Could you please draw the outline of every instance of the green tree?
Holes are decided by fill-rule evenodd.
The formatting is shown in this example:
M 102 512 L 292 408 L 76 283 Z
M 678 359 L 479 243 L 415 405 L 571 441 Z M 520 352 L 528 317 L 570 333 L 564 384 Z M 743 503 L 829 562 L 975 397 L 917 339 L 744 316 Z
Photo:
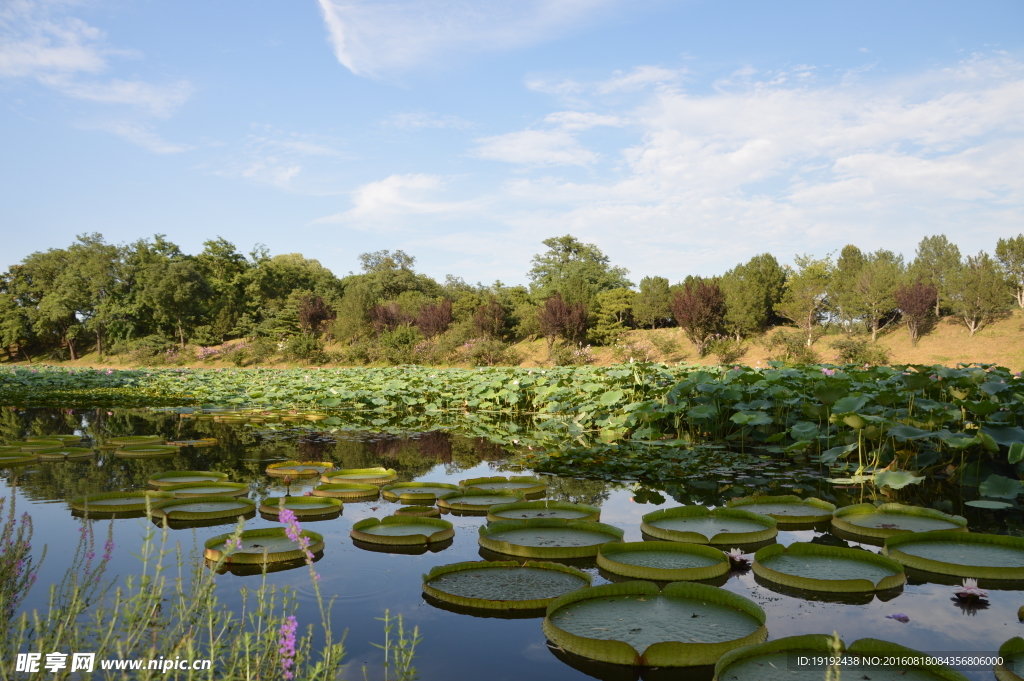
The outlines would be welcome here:
M 1000 263 L 1007 279 L 1013 287 L 1016 300 L 1019 307 L 1024 308 L 1024 234 L 1020 234 L 1016 237 L 998 240 L 995 251 L 996 258 Z
M 103 340 L 108 328 L 116 319 L 119 313 L 117 275 L 121 251 L 119 247 L 105 243 L 102 235 L 96 233 L 77 236 L 77 242 L 68 249 L 70 264 L 73 271 L 68 273 L 76 280 L 75 285 L 80 286 L 84 295 L 81 308 L 75 314 L 82 321 L 84 328 L 95 335 L 97 354 L 102 357 L 104 349 Z
M 671 322 L 672 314 L 671 308 L 672 294 L 667 277 L 645 277 L 641 280 L 639 290 L 634 299 L 633 308 L 633 316 L 636 323 L 642 327 L 658 328 L 659 324 L 663 326 Z
M 1005 279 L 993 258 L 983 251 L 975 256 L 968 256 L 958 271 L 948 281 L 949 298 L 954 312 L 962 320 L 972 336 L 980 329 L 1008 309 L 1010 298 Z
M 144 277 L 143 294 L 146 302 L 152 309 L 157 320 L 172 327 L 180 342 L 182 348 L 186 347 L 186 332 L 195 327 L 205 311 L 205 302 L 210 294 L 210 287 L 195 260 L 188 259 L 153 264 L 148 267 Z
M 811 346 L 823 332 L 822 325 L 829 307 L 827 298 L 833 266 L 830 257 L 816 259 L 808 255 L 796 255 L 795 260 L 798 269 L 788 278 L 783 297 L 776 309 L 780 315 L 793 321 L 800 329 L 807 347 Z
M 853 332 L 855 322 L 860 316 L 862 306 L 857 285 L 858 280 L 866 263 L 866 259 L 859 247 L 848 245 L 841 250 L 840 255 L 837 259 L 829 280 L 828 298 L 832 311 L 840 321 L 844 330 L 848 332 Z
M 753 257 L 745 264 L 741 264 L 728 271 L 720 280 L 720 285 L 726 297 L 726 328 L 738 340 L 764 331 L 773 320 L 776 306 L 780 301 L 785 288 L 786 276 L 785 271 L 771 254 L 765 253 Z
M 608 345 L 614 342 L 622 333 L 628 329 L 631 321 L 633 302 L 636 294 L 632 290 L 625 288 L 619 288 L 600 292 L 595 298 L 596 308 L 596 322 L 590 334 L 595 341 L 604 345 Z
M 548 299 L 555 291 L 565 295 L 569 292 L 563 290 L 568 281 L 585 282 L 589 287 L 593 295 L 603 291 L 618 288 L 630 288 L 633 284 L 626 279 L 627 269 L 610 266 L 608 257 L 594 244 L 584 244 L 570 234 L 562 237 L 550 238 L 542 242 L 549 250 L 533 257 L 531 270 L 527 274 L 530 284 L 531 291 L 538 300 Z
M 208 315 L 205 321 L 215 339 L 221 342 L 234 333 L 242 316 L 246 312 L 245 297 L 246 275 L 251 266 L 245 256 L 237 251 L 235 245 L 220 237 L 205 241 L 203 251 L 196 257 L 196 261 L 211 289 L 211 297 L 208 303 Z
M 936 302 L 935 315 L 940 316 L 942 303 L 949 301 L 951 281 L 957 274 L 960 269 L 961 261 L 961 255 L 958 247 L 950 242 L 945 235 L 940 235 L 923 238 L 917 247 L 916 256 L 911 266 L 911 279 L 935 286 L 939 294 Z
M 25 348 L 30 336 L 30 328 L 28 319 L 23 308 L 18 305 L 14 296 L 7 293 L 0 293 L 0 343 L 11 360 L 15 359 L 11 347 L 18 346 L 26 360 L 30 360 Z

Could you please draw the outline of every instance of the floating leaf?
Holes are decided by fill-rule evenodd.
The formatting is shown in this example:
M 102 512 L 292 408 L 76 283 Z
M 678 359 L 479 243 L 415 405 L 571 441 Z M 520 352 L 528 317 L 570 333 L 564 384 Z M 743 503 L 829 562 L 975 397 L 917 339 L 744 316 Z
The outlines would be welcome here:
M 995 510 L 1008 508 L 1012 508 L 1014 506 L 1010 503 L 988 500 L 973 500 L 965 502 L 965 505 L 978 508 Z
M 996 474 L 991 474 L 979 487 L 979 491 L 982 496 L 1001 499 L 1015 499 L 1024 489 L 1024 485 L 1021 481 L 1012 479 Z

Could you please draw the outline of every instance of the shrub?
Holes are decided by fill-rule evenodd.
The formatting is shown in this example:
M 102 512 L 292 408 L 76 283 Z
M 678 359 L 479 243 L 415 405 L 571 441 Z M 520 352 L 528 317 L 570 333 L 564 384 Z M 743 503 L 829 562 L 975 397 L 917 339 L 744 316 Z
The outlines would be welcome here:
M 235 366 L 240 368 L 245 366 L 250 357 L 248 345 L 244 340 L 239 342 L 226 344 L 222 347 L 221 354 L 222 358 L 230 362 Z
M 895 299 L 908 329 L 912 346 L 916 347 L 920 336 L 927 334 L 934 325 L 935 317 L 934 310 L 938 296 L 938 288 L 918 281 L 911 285 L 900 286 L 895 292 Z
M 197 360 L 208 363 L 221 357 L 221 350 L 213 347 L 201 347 L 197 353 Z
M 435 304 L 426 304 L 420 310 L 416 320 L 416 327 L 425 338 L 430 339 L 446 331 L 452 322 L 452 301 L 446 298 Z
M 820 357 L 807 345 L 805 336 L 801 333 L 780 331 L 764 338 L 763 345 L 769 353 L 769 359 L 792 365 L 817 363 Z
M 632 341 L 627 337 L 621 337 L 620 342 L 615 344 L 612 349 L 614 359 L 618 362 L 650 362 L 654 361 L 655 351 L 655 347 L 647 340 Z
M 131 361 L 146 364 L 159 364 L 164 362 L 169 350 L 173 350 L 176 343 L 160 335 L 151 335 L 132 341 L 129 345 L 129 350 L 128 354 Z
M 833 359 L 838 363 L 847 364 L 862 364 L 883 365 L 888 363 L 889 359 L 888 351 L 884 348 L 875 344 L 864 338 L 841 338 L 831 342 L 830 347 L 838 352 Z
M 713 281 L 700 280 L 687 283 L 683 291 L 676 291 L 671 303 L 672 312 L 677 322 L 702 357 L 708 353 L 710 343 L 714 336 L 724 328 L 726 307 L 724 294 L 718 284 Z
M 325 364 L 329 359 L 325 351 L 323 341 L 312 334 L 301 333 L 290 337 L 286 343 L 285 354 L 290 360 L 305 362 L 312 364 Z
M 745 354 L 747 350 L 747 346 L 740 341 L 731 336 L 718 335 L 711 341 L 709 346 L 710 352 L 716 356 L 721 364 L 733 364 Z
M 567 344 L 556 347 L 552 355 L 552 361 L 554 365 L 565 366 L 578 366 L 590 364 L 596 359 L 593 355 L 589 345 L 584 346 L 581 342 L 574 345 Z
M 517 352 L 509 345 L 499 340 L 487 339 L 471 339 L 461 346 L 458 351 L 460 359 L 469 364 L 477 366 L 512 365 L 517 365 L 521 360 Z

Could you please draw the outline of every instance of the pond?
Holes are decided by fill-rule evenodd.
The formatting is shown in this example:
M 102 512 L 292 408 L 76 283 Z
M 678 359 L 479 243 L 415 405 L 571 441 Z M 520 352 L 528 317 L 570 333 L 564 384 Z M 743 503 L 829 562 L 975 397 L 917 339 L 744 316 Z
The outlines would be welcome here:
M 57 410 L 5 408 L 0 425 L 6 442 L 38 434 L 77 432 L 92 436 L 156 435 L 174 441 L 216 438 L 215 446 L 187 447 L 166 458 L 120 458 L 105 450 L 87 459 L 43 462 L 3 470 L 6 498 L 14 494 L 20 511 L 29 511 L 35 523 L 34 548 L 49 547 L 37 584 L 23 608 L 46 610 L 46 585 L 62 578 L 83 520 L 71 511 L 69 499 L 86 493 L 144 490 L 151 475 L 170 470 L 209 470 L 227 473 L 226 480 L 248 484 L 248 497 L 258 504 L 267 496 L 302 495 L 319 483 L 313 476 L 288 481 L 264 474 L 267 465 L 288 460 L 328 462 L 345 469 L 381 467 L 398 471 L 397 481 L 452 483 L 471 478 L 532 473 L 512 463 L 514 453 L 483 438 L 448 430 L 414 433 L 348 431 L 308 424 L 266 424 L 204 419 L 167 411 L 136 409 Z M 490 557 L 478 544 L 478 528 L 487 521 L 483 516 L 443 514 L 455 527 L 455 538 L 416 555 L 354 544 L 348 533 L 355 522 L 392 515 L 401 504 L 380 499 L 346 502 L 340 517 L 301 523 L 324 537 L 326 548 L 316 566 L 324 596 L 335 599 L 333 618 L 336 629 L 347 629 L 345 678 L 381 678 L 381 623 L 377 621 L 386 607 L 422 632 L 415 663 L 422 679 L 554 680 L 596 678 L 641 679 L 638 670 L 585 661 L 550 648 L 541 629 L 541 618 L 483 617 L 459 612 L 424 601 L 421 576 L 435 566 Z M 982 584 L 990 593 L 987 607 L 965 607 L 952 598 L 952 577 L 940 585 L 915 572 L 901 591 L 843 597 L 801 592 L 763 581 L 750 570 L 733 570 L 715 584 L 753 600 L 767 612 L 768 640 L 801 634 L 837 632 L 848 643 L 866 636 L 891 641 L 925 652 L 975 651 L 993 655 L 1003 641 L 1024 632 L 1016 612 L 1024 603 L 1024 589 L 1009 589 L 1014 584 Z M 742 457 L 722 449 L 721 459 L 684 478 L 649 487 L 633 480 L 615 481 L 546 476 L 548 499 L 600 506 L 602 522 L 623 529 L 625 542 L 641 541 L 641 517 L 657 509 L 692 503 L 723 507 L 728 500 L 755 492 L 812 496 L 843 506 L 876 499 L 870 487 L 827 483 L 828 471 L 808 462 L 747 452 Z M 1021 514 L 1015 509 L 995 511 L 964 506 L 957 489 L 937 482 L 905 489 L 902 501 L 967 516 L 970 531 L 1020 534 Z M 110 573 L 125 576 L 138 569 L 136 554 L 150 521 L 143 517 L 93 521 L 98 539 L 112 526 L 115 545 Z M 298 590 L 300 626 L 320 621 L 306 566 L 267 574 L 268 582 Z M 880 549 L 833 535 L 825 524 L 793 530 L 781 527 L 776 541 L 784 545 L 799 542 Z M 205 540 L 233 529 L 233 520 L 223 525 L 169 530 L 169 540 L 197 560 Z M 259 584 L 260 576 L 226 573 L 218 577 L 219 597 L 237 605 L 239 586 Z M 645 671 L 642 678 L 711 679 L 708 667 L 683 671 Z M 617 578 L 598 569 L 592 558 L 565 561 L 591 574 L 595 586 Z M 247 529 L 280 527 L 278 521 L 258 515 L 246 524 Z M 971 679 L 991 679 L 991 670 L 964 670 Z M 908 623 L 887 616 L 900 613 L 909 617 Z

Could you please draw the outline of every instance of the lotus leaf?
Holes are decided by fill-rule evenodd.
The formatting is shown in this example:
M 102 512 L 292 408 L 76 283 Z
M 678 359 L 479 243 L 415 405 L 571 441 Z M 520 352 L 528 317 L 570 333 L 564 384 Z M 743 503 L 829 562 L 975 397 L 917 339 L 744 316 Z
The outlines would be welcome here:
M 279 477 L 313 477 L 321 475 L 335 467 L 329 462 L 314 462 L 286 461 L 267 466 L 265 472 L 269 475 Z
M 1000 499 L 1015 499 L 1024 489 L 1024 485 L 1020 480 L 1012 479 L 1000 475 L 992 474 L 979 485 L 979 491 L 982 496 Z
M 243 531 L 240 536 L 242 547 L 229 552 L 225 547 L 225 543 L 234 537 L 232 533 L 220 535 L 204 542 L 204 555 L 206 559 L 215 562 L 222 559 L 229 564 L 248 564 L 279 563 L 304 559 L 305 554 L 299 545 L 288 537 L 285 528 L 267 528 Z M 323 536 L 310 530 L 302 530 L 301 535 L 309 540 L 308 550 L 315 555 L 324 549 Z
M 423 576 L 423 592 L 435 599 L 466 607 L 507 610 L 528 610 L 546 607 L 553 599 L 591 585 L 590 574 L 556 563 L 527 561 L 524 566 L 514 561 L 473 561 L 436 567 Z
M 389 482 L 393 480 L 397 477 L 397 472 L 393 469 L 378 468 L 352 469 L 341 469 L 332 471 L 321 475 L 321 482 L 330 483 L 352 482 L 362 484 L 370 484 L 381 485 Z
M 641 530 L 646 534 L 657 539 L 689 543 L 726 545 L 751 544 L 771 539 L 777 535 L 777 522 L 774 518 L 740 509 L 722 508 L 711 510 L 701 506 L 682 506 L 658 510 L 643 516 Z
M 963 517 L 946 514 L 934 509 L 890 503 L 883 504 L 877 507 L 869 503 L 865 503 L 840 508 L 835 511 L 832 521 L 834 527 L 851 534 L 874 538 L 880 538 L 912 532 L 922 532 L 942 530 L 959 531 L 966 531 L 967 520 Z
M 1013 507 L 1013 504 L 1003 502 L 987 500 L 972 500 L 965 502 L 965 505 L 973 507 L 994 510 L 1004 509 Z
M 720 588 L 699 584 L 681 582 L 669 584 L 661 592 L 652 582 L 634 581 L 599 586 L 577 591 L 555 599 L 547 608 L 542 630 L 548 639 L 565 650 L 591 659 L 623 665 L 661 667 L 701 666 L 713 664 L 727 651 L 763 641 L 767 635 L 764 611 L 752 601 Z
M 999 535 L 945 531 L 896 535 L 886 539 L 883 552 L 904 565 L 927 572 L 964 577 L 996 579 L 1001 580 L 1024 579 L 1024 538 Z
M 390 501 L 400 500 L 407 501 L 434 501 L 438 495 L 449 494 L 461 490 L 458 485 L 446 483 L 418 482 L 394 483 L 381 487 L 381 492 L 384 498 Z
M 878 487 L 889 487 L 892 489 L 901 489 L 910 484 L 918 484 L 926 479 L 922 476 L 916 476 L 908 471 L 890 470 L 883 470 L 874 474 L 873 479 L 874 484 Z
M 835 508 L 834 504 L 812 497 L 802 500 L 794 495 L 777 496 L 745 497 L 730 500 L 727 504 L 727 508 L 735 508 L 773 517 L 781 524 L 791 523 L 812 523 L 825 521 L 830 519 Z
M 879 591 L 895 588 L 905 584 L 906 578 L 902 566 L 896 561 L 862 549 L 850 549 L 819 544 L 797 542 L 786 547 L 777 544 L 760 549 L 755 555 L 753 566 L 754 573 L 767 580 L 794 588 L 807 590 L 845 593 Z
M 603 523 L 560 519 L 531 519 L 527 520 L 499 520 L 479 528 L 479 543 L 484 548 L 497 553 L 531 558 L 556 559 L 591 557 L 598 555 L 600 545 L 612 542 L 622 542 L 623 530 Z
M 582 504 L 549 500 L 545 501 L 524 501 L 495 505 L 488 508 L 487 520 L 492 521 L 510 519 L 555 518 L 590 521 L 596 522 L 600 520 L 600 509 L 596 507 Z
M 663 581 L 686 581 L 711 579 L 729 573 L 731 566 L 728 557 L 719 550 L 705 545 L 658 541 L 615 543 L 606 544 L 601 547 L 597 557 L 598 566 L 612 573 L 636 579 Z
M 418 517 L 386 516 L 382 519 L 368 518 L 354 523 L 350 534 L 353 539 L 369 543 L 393 545 L 411 545 L 437 543 L 451 539 L 456 534 L 450 522 L 436 518 Z

